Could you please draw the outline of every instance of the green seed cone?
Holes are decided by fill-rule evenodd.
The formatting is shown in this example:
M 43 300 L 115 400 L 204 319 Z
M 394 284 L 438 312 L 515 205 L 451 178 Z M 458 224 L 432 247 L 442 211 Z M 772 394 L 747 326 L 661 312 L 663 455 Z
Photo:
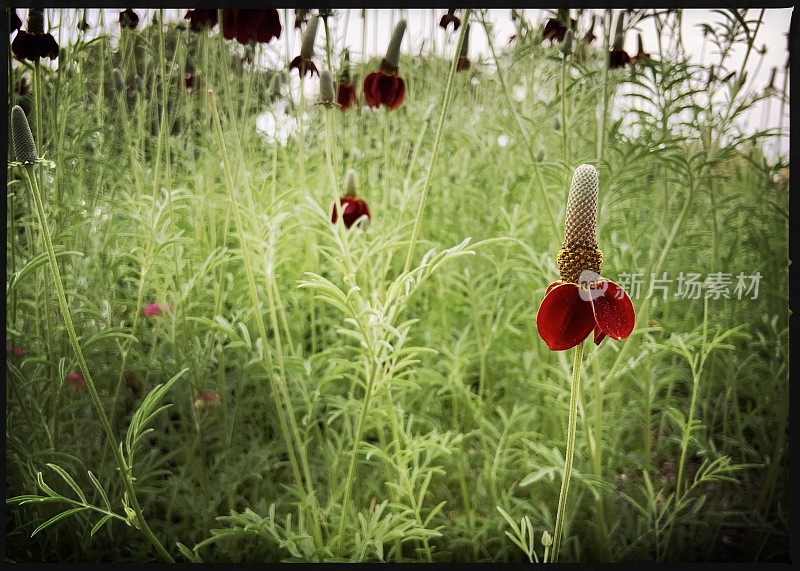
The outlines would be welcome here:
M 300 53 L 303 58 L 308 59 L 312 59 L 314 55 L 314 47 L 315 41 L 319 18 L 318 16 L 313 16 L 309 21 L 305 31 L 304 32 L 302 38 L 301 52 Z
M 401 19 L 396 25 L 391 37 L 384 60 L 384 62 L 390 69 L 386 71 L 396 72 L 399 62 L 400 49 L 403 37 L 406 30 L 407 24 L 406 20 Z
M 596 231 L 597 201 L 599 185 L 597 170 L 593 165 L 583 164 L 575 169 L 567 202 L 564 243 L 566 247 L 573 247 L 577 245 L 596 245 Z
M 356 172 L 352 169 L 348 169 L 346 174 L 345 185 L 345 195 L 353 197 L 357 196 L 357 176 Z
M 44 10 L 42 9 L 30 8 L 27 20 L 27 32 L 32 33 L 40 34 L 44 33 Z
M 570 28 L 566 33 L 562 44 L 561 51 L 565 58 L 569 56 L 572 52 L 574 36 L 573 32 Z
M 323 69 L 320 73 L 320 88 L 319 103 L 327 107 L 332 106 L 335 102 L 335 93 L 333 81 L 331 74 L 327 69 Z
M 638 41 L 637 39 L 638 47 L 638 54 L 643 54 L 644 52 L 642 35 L 638 33 Z
M 38 155 L 34 139 L 26 116 L 21 106 L 15 105 L 12 110 L 11 124 L 12 138 L 12 143 L 15 155 L 18 161 L 25 164 L 31 164 L 37 160 Z

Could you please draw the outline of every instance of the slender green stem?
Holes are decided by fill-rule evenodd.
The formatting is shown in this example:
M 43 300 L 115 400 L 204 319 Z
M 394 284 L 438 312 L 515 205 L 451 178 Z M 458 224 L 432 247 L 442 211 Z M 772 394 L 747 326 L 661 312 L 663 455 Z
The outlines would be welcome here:
M 75 331 L 69 307 L 66 300 L 64 288 L 46 222 L 44 208 L 40 190 L 32 166 L 28 165 L 25 170 L 27 181 L 33 195 L 37 213 L 49 260 L 50 267 L 63 320 L 87 388 L 109 442 L 113 443 L 112 448 L 131 506 L 135 513 L 137 524 L 162 558 L 171 563 L 173 559 L 153 533 L 146 522 L 133 487 L 131 471 L 132 467 L 127 466 L 121 450 L 117 444 L 112 428 L 84 357 Z
M 422 215 L 430 187 L 432 175 L 441 142 L 445 121 L 449 107 L 457 64 L 457 58 L 454 58 L 451 64 L 441 108 L 432 150 L 416 214 L 403 271 L 405 272 L 409 270 L 420 227 Z M 467 26 L 463 25 L 455 52 L 459 54 L 465 38 Z M 465 23 L 469 21 L 471 9 L 465 9 L 463 19 Z
M 608 94 L 609 63 L 608 59 L 610 30 L 611 24 L 610 9 L 608 9 L 604 15 L 603 34 L 603 43 L 602 60 L 603 64 L 601 76 L 602 96 L 601 112 L 597 129 L 597 152 L 596 154 L 598 162 L 604 160 L 605 138 L 605 126 L 607 121 L 609 92 Z
M 563 477 L 559 497 L 554 536 L 553 551 L 551 561 L 557 561 L 560 549 L 567 499 L 571 476 L 573 460 L 576 429 L 578 396 L 580 389 L 580 382 L 583 348 L 583 342 L 575 347 L 570 395 L 568 429 Z
M 562 59 L 561 72 L 561 121 L 562 143 L 563 157 L 565 165 L 569 166 L 569 151 L 567 125 L 567 109 L 566 90 L 567 68 L 567 58 L 565 55 Z

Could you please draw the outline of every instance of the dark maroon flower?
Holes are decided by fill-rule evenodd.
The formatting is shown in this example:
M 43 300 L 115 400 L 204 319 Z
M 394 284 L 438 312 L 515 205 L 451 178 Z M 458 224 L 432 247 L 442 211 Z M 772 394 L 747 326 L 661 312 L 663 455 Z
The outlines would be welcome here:
M 39 58 L 49 57 L 51 60 L 57 58 L 59 54 L 59 47 L 53 36 L 49 33 L 31 33 L 20 29 L 17 33 L 11 45 L 12 51 L 15 57 L 20 60 L 28 59 L 33 62 L 38 62 Z
M 400 20 L 394 30 L 387 49 L 386 56 L 382 59 L 380 69 L 367 75 L 364 81 L 363 89 L 365 100 L 370 107 L 386 106 L 390 110 L 395 110 L 403 103 L 405 95 L 405 82 L 398 73 L 399 55 L 401 41 L 407 25 L 406 20 Z
M 372 218 L 367 204 L 361 197 L 346 195 L 340 198 L 340 208 L 345 226 L 349 229 L 355 223 L 364 215 L 368 219 Z M 337 221 L 337 214 L 335 205 L 332 211 L 331 220 L 334 225 Z
M 122 28 L 126 28 L 132 30 L 137 29 L 139 22 L 139 16 L 132 9 L 128 8 L 119 14 L 119 23 Z
M 337 91 L 337 95 L 336 99 L 340 109 L 345 110 L 351 107 L 352 105 L 357 104 L 357 97 L 354 85 L 348 81 L 341 79 L 338 84 Z
M 273 39 L 280 38 L 282 30 L 277 9 L 224 9 L 222 26 L 225 39 L 234 39 L 241 44 L 247 44 L 253 41 L 259 43 L 268 43 Z
M 196 9 L 192 10 L 188 10 L 184 17 L 190 21 L 189 27 L 191 31 L 198 33 L 205 29 L 213 29 L 218 23 L 218 11 L 215 9 Z
M 577 20 L 569 18 L 569 10 L 559 8 L 557 17 L 548 19 L 543 30 L 543 39 L 548 40 L 552 43 L 563 41 L 567 31 L 567 25 L 570 29 L 577 30 Z
M 453 26 L 453 31 L 457 31 L 460 25 L 461 21 L 455 14 L 455 9 L 448 9 L 446 14 L 441 17 L 439 24 L 440 27 L 446 30 L 451 23 Z
M 185 89 L 190 90 L 194 88 L 196 81 L 196 77 L 194 73 L 190 72 L 185 72 L 183 80 L 183 85 Z
M 461 56 L 458 58 L 457 67 L 457 71 L 462 71 L 467 70 L 470 68 L 471 64 L 470 60 L 465 56 Z
M 609 53 L 609 67 L 613 69 L 614 68 L 621 68 L 631 62 L 631 58 L 624 49 L 612 49 Z
M 307 74 L 313 75 L 316 73 L 319 77 L 319 72 L 316 66 L 312 60 L 299 55 L 294 58 L 289 65 L 289 69 L 297 69 L 300 76 L 303 76 Z
M 468 70 L 471 65 L 469 58 L 468 59 L 469 43 L 470 25 L 469 22 L 466 26 L 464 38 L 459 55 L 457 62 L 457 71 L 461 71 Z
M 22 26 L 22 21 L 14 10 L 11 16 L 10 28 L 9 33 L 11 33 L 15 31 L 20 30 Z
M 365 79 L 364 84 L 364 96 L 367 103 L 370 107 L 378 107 L 382 104 L 391 110 L 395 110 L 403 103 L 405 94 L 405 84 L 403 79 L 396 73 L 387 73 L 383 69 L 369 74 Z
M 144 393 L 144 388 L 142 383 L 135 372 L 130 371 L 124 374 L 124 385 L 130 389 L 135 398 L 141 398 Z

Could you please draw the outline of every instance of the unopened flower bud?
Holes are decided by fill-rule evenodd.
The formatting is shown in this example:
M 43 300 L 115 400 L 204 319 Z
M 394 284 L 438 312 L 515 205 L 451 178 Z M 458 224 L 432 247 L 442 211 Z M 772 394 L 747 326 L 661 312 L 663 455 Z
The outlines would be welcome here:
M 27 118 L 23 110 L 19 105 L 15 105 L 12 109 L 11 125 L 12 137 L 12 144 L 17 161 L 26 164 L 34 163 L 38 157 L 36 146 Z
M 541 542 L 544 547 L 548 547 L 552 545 L 553 541 L 551 534 L 546 530 L 542 533 Z
M 121 72 L 118 68 L 113 68 L 113 75 L 115 90 L 118 92 L 123 92 L 125 89 L 125 82 Z
M 318 103 L 326 107 L 332 107 L 335 103 L 335 91 L 331 74 L 327 69 L 323 69 L 320 73 L 320 91 Z

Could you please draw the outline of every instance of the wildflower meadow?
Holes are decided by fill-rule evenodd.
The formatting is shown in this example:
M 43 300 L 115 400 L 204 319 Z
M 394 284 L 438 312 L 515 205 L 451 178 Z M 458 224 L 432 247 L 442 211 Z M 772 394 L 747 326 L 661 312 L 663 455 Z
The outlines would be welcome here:
M 770 9 L 704 10 L 702 24 L 687 26 L 682 10 L 293 9 L 5 9 L 7 27 L 8 135 L 6 223 L 5 562 L 148 562 L 789 562 L 789 131 L 789 20 L 775 48 L 763 43 Z M 692 32 L 701 49 L 686 48 Z

